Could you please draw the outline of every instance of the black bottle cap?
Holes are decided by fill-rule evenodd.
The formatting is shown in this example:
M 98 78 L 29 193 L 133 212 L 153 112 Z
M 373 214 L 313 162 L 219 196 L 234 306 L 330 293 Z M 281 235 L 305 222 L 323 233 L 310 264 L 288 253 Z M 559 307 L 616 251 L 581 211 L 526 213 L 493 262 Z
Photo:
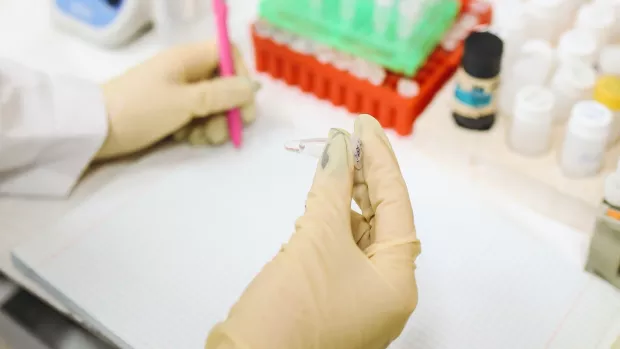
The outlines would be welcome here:
M 501 67 L 501 61 L 503 53 L 503 41 L 497 36 L 489 32 L 473 32 L 465 39 L 464 52 L 461 64 L 464 70 L 473 77 L 483 79 L 495 77 L 499 74 Z

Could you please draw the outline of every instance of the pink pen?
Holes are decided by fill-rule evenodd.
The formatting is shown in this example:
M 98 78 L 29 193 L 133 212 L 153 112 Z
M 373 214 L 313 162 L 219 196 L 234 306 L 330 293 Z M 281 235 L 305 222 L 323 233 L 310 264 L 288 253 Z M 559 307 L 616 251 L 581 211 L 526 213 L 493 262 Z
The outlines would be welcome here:
M 213 9 L 215 14 L 217 30 L 217 41 L 219 50 L 220 62 L 220 76 L 232 76 L 235 74 L 233 57 L 232 55 L 227 23 L 227 14 L 228 10 L 225 0 L 213 0 Z M 242 130 L 243 126 L 242 122 L 241 113 L 239 108 L 235 108 L 228 111 L 228 126 L 229 132 L 233 145 L 237 148 L 241 147 L 242 137 Z

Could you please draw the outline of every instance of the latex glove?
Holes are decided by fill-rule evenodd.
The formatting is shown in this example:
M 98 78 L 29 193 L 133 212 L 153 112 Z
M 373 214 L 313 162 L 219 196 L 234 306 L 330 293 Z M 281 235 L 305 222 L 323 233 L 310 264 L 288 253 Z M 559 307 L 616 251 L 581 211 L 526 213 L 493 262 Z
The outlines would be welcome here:
M 205 143 L 218 144 L 226 141 L 229 136 L 224 112 L 234 107 L 242 107 L 242 119 L 246 124 L 254 120 L 255 116 L 253 104 L 254 94 L 259 85 L 251 80 L 239 54 L 235 48 L 235 65 L 237 76 L 222 78 L 214 78 L 219 62 L 217 47 L 214 41 L 181 46 L 164 51 L 151 59 L 103 85 L 103 89 L 109 120 L 109 133 L 96 158 L 105 159 L 129 154 L 146 148 L 179 130 L 183 133 L 176 136 L 178 140 L 188 139 L 194 143 Z
M 417 304 L 417 290 L 414 272 L 414 262 L 421 249 L 416 236 L 411 205 L 407 189 L 391 146 L 378 122 L 369 116 L 360 116 L 355 123 L 355 137 L 359 138 L 363 147 L 361 158 L 361 170 L 355 170 L 354 147 L 347 132 L 342 130 L 332 130 L 329 135 L 330 139 L 317 168 L 313 184 L 307 199 L 305 214 L 296 221 L 296 230 L 289 242 L 269 264 L 257 275 L 231 310 L 227 319 L 213 328 L 207 340 L 206 348 L 291 349 L 299 348 L 336 349 L 384 348 L 399 335 Z M 362 216 L 350 209 L 353 197 L 362 211 Z

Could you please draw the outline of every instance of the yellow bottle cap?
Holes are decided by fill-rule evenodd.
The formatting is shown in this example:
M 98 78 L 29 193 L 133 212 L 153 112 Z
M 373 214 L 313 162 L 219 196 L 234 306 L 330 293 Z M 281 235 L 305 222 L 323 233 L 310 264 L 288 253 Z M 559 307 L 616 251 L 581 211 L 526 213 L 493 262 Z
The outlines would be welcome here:
M 620 111 L 620 77 L 608 75 L 599 78 L 596 84 L 594 94 L 594 99 L 600 103 L 604 105 L 613 111 Z

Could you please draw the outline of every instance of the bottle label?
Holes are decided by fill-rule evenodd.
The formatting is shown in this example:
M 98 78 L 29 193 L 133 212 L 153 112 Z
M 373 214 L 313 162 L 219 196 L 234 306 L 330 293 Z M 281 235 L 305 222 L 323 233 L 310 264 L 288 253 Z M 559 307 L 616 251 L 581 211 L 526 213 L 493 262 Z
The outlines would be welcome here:
M 497 113 L 496 112 L 496 100 L 495 95 L 499 81 L 499 77 L 487 79 L 481 79 L 475 78 L 466 73 L 461 67 L 456 73 L 456 82 L 455 93 L 453 103 L 453 111 L 459 115 L 468 118 L 476 119 Z

